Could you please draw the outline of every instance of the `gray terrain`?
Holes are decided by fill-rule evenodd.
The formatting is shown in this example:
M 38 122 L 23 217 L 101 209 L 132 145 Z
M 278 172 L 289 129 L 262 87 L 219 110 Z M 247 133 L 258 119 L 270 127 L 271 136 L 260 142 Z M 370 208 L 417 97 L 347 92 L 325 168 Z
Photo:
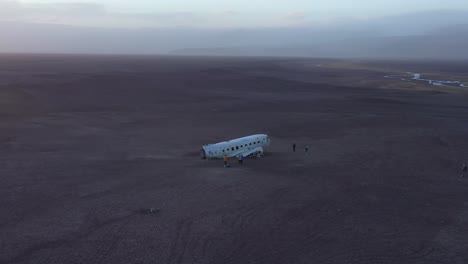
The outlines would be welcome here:
M 72 56 L 48 55 L 1 55 L 0 64 L 0 263 L 113 263 L 266 263 L 331 263 L 405 263 L 468 263 L 468 178 L 461 177 L 462 162 L 468 163 L 468 90 L 429 86 L 418 89 L 383 88 L 367 84 L 367 79 L 380 78 L 382 82 L 396 82 L 364 68 L 346 69 L 315 67 L 329 61 L 314 59 Z M 231 160 L 232 168 L 224 170 L 222 161 L 199 159 L 201 145 L 256 133 L 268 133 L 273 143 L 262 159 L 247 159 L 242 166 Z M 368 62 L 367 67 L 385 67 L 417 72 L 442 71 L 462 75 L 468 74 L 468 64 L 415 61 Z M 291 143 L 298 144 L 298 152 L 292 153 Z M 304 153 L 304 145 L 311 146 L 309 156 Z

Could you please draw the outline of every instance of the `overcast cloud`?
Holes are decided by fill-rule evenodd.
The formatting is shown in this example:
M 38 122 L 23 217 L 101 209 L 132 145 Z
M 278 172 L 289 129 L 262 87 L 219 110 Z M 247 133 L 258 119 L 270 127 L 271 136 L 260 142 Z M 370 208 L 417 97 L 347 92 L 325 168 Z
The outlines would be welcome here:
M 256 27 L 288 26 L 292 24 L 295 25 L 299 22 L 304 22 L 305 18 L 305 13 L 301 11 L 291 12 L 285 12 L 276 16 L 268 16 L 261 20 L 258 15 L 244 14 L 233 10 L 225 9 L 209 9 L 202 11 L 194 11 L 186 10 L 133 12 L 125 11 L 111 11 L 106 5 L 97 3 L 83 3 L 75 2 L 71 3 L 59 2 L 52 2 L 26 3 L 15 0 L 0 0 L 0 21 L 8 21 L 42 23 L 100 27 L 121 27 L 126 28 L 151 27 L 155 28 L 170 27 L 226 28 L 241 27 L 245 28 Z

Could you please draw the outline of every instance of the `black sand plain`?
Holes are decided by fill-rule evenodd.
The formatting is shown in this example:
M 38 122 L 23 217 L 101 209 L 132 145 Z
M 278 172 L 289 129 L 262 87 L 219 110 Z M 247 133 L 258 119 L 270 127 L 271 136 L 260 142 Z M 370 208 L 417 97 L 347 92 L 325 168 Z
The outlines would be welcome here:
M 468 75 L 468 63 L 410 62 L 361 62 L 371 69 L 322 67 L 331 61 L 314 59 L 70 56 L 48 55 L 0 55 L 0 263 L 244 263 L 370 263 L 468 263 L 468 178 L 460 178 L 462 162 L 468 163 L 468 91 L 424 86 L 413 89 L 398 89 L 400 84 L 384 85 L 383 72 L 371 68 L 385 67 L 403 71 L 454 72 L 458 75 Z M 246 160 L 241 167 L 233 161 L 233 168 L 224 169 L 221 161 L 204 161 L 199 158 L 199 146 L 255 133 L 269 133 L 272 143 L 264 158 Z M 298 153 L 291 153 L 292 142 L 298 144 Z M 303 152 L 304 145 L 310 145 L 310 156 Z M 149 214 L 148 208 L 155 208 L 157 213 Z

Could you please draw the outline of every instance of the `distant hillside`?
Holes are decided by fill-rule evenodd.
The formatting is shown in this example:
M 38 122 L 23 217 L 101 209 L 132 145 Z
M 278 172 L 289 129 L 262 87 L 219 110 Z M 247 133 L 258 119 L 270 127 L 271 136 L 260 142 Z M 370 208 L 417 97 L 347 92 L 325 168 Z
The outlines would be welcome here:
M 265 45 L 237 46 L 228 46 L 212 48 L 189 48 L 172 50 L 171 54 L 190 55 L 226 55 L 293 56 L 321 57 L 372 58 L 415 58 L 452 59 L 468 59 L 468 11 L 432 11 L 428 12 L 415 13 L 350 23 L 339 28 L 334 26 L 317 30 L 304 31 L 301 37 L 303 40 L 301 44 L 277 43 Z M 308 43 L 304 44 L 306 38 Z
M 305 25 L 298 27 L 234 29 L 166 28 L 146 28 L 134 29 L 83 27 L 52 24 L 43 24 L 11 22 L 0 21 L 1 40 L 0 45 L 0 52 L 11 52 L 32 53 L 36 52 L 55 53 L 167 54 L 188 55 L 229 55 L 282 56 L 333 57 L 394 58 L 425 58 L 468 59 L 468 11 L 431 11 L 364 20 L 354 20 L 318 25 Z
M 417 59 L 422 58 L 445 59 L 468 59 L 468 35 L 455 34 L 451 35 L 446 34 L 444 35 L 427 35 L 423 36 L 389 37 L 365 39 L 348 39 L 322 44 L 312 44 L 308 46 L 303 46 L 251 47 L 217 48 L 205 49 L 187 49 L 175 50 L 170 54 L 187 55 L 229 55 L 236 56 L 243 55 L 247 56 L 251 55 L 266 56 L 297 56 L 316 57 L 345 58 L 413 58 Z

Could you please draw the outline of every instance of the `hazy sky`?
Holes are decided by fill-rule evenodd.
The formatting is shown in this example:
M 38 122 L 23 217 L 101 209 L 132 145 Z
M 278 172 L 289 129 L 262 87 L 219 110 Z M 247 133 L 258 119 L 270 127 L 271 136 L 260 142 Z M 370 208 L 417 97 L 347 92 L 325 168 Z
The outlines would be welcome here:
M 265 27 L 292 26 L 318 24 L 354 19 L 363 19 L 410 12 L 443 9 L 457 10 L 462 9 L 468 10 L 468 0 L 462 0 L 298 0 L 279 1 L 265 0 L 126 0 L 73 0 L 69 1 L 63 0 L 0 0 L 0 20 L 94 26 L 105 27 L 202 27 L 207 28 L 256 27 Z
M 454 58 L 467 54 L 468 40 L 468 0 L 0 0 L 0 52 L 53 53 L 160 54 L 188 49 L 238 49 L 240 55 L 268 54 L 293 56 L 366 56 L 423 57 L 439 55 L 449 50 Z M 270 53 L 266 52 L 266 47 L 271 47 Z

